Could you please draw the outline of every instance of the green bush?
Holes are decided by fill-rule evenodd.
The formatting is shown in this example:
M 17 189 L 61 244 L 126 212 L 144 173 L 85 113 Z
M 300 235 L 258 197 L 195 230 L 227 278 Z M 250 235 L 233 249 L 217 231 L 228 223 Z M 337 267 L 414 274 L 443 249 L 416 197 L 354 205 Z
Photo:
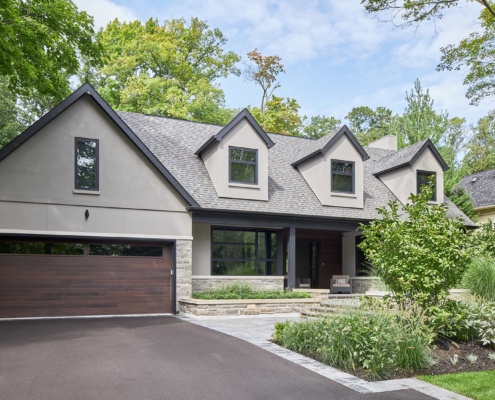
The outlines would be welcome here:
M 495 259 L 486 255 L 481 255 L 474 258 L 471 262 L 463 278 L 463 285 L 474 295 L 488 301 L 495 301 Z
M 465 323 L 467 328 L 470 328 L 475 330 L 479 339 L 481 340 L 484 345 L 490 345 L 495 349 L 495 302 L 482 302 L 468 305 L 468 316 Z
M 466 323 L 470 314 L 470 310 L 468 305 L 453 300 L 449 300 L 440 307 L 434 306 L 430 306 L 427 311 L 427 324 L 433 333 L 434 331 L 437 339 L 444 339 L 463 341 L 467 341 L 472 340 L 477 337 L 476 331 Z
M 398 304 L 406 308 L 416 303 L 425 309 L 430 305 L 440 305 L 445 302 L 449 294 L 448 290 L 460 282 L 472 253 L 471 247 L 465 244 L 470 239 L 460 219 L 453 220 L 447 217 L 447 208 L 444 204 L 436 205 L 429 204 L 432 194 L 432 188 L 424 186 L 419 195 L 410 195 L 410 202 L 402 206 L 396 201 L 389 202 L 388 208 L 377 208 L 382 218 L 360 226 L 364 236 L 363 242 L 359 245 L 366 257 L 373 265 L 377 275 L 392 292 Z
M 247 299 L 283 299 L 306 298 L 312 298 L 311 294 L 304 292 L 297 292 L 285 290 L 261 290 L 255 289 L 248 284 L 242 283 L 235 283 L 233 284 L 227 285 L 219 289 L 210 291 L 198 292 L 193 293 L 192 298 L 198 299 L 209 300 Z
M 371 379 L 379 379 L 386 378 L 392 370 L 400 369 L 412 371 L 420 370 L 428 365 L 429 355 L 428 346 L 432 337 L 425 331 L 422 316 L 411 313 L 376 312 L 372 313 L 356 310 L 330 318 L 307 321 L 277 324 L 273 338 L 277 343 L 289 349 L 308 356 L 334 367 L 345 370 L 366 369 Z

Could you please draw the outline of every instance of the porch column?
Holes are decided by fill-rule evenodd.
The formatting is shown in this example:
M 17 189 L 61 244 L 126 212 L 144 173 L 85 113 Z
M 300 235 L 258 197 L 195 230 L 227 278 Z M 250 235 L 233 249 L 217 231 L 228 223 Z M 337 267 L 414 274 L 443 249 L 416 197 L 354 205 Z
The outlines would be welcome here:
M 288 287 L 295 288 L 296 280 L 296 230 L 295 226 L 290 226 L 289 230 L 288 241 L 288 279 L 287 283 Z

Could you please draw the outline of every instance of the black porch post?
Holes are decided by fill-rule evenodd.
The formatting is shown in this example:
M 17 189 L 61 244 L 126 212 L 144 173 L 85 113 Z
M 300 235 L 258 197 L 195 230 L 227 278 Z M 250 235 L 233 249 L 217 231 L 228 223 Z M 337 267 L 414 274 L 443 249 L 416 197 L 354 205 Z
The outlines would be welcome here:
M 294 288 L 296 283 L 296 230 L 295 226 L 290 226 L 289 230 L 288 243 L 288 282 L 287 282 L 289 289 L 290 287 Z

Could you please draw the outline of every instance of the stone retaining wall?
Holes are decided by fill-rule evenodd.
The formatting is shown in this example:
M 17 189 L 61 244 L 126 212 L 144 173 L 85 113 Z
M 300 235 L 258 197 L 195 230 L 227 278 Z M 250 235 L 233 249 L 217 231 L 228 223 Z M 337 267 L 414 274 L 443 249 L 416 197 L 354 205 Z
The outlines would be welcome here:
M 235 283 L 244 283 L 249 285 L 256 289 L 263 290 L 284 290 L 284 276 L 203 276 L 192 276 L 192 292 L 200 292 L 219 289 L 220 288 Z M 189 296 L 182 296 L 180 297 L 191 297 Z
M 320 303 L 315 299 L 275 299 L 253 300 L 209 300 L 187 299 L 179 299 L 179 309 L 181 313 L 191 314 L 198 316 L 225 316 L 248 315 L 260 315 L 284 313 L 299 313 L 304 310 L 308 310 L 312 307 Z

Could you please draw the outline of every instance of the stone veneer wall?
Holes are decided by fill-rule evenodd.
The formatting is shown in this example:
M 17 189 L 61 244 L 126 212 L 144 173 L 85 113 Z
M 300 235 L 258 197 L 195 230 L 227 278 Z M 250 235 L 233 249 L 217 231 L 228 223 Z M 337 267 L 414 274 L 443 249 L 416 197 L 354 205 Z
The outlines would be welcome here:
M 251 300 L 208 300 L 186 299 L 179 299 L 179 309 L 181 313 L 191 314 L 198 316 L 222 316 L 245 315 L 257 315 L 287 313 L 300 313 L 301 311 L 308 310 L 320 303 L 315 299 L 279 299 Z
M 381 282 L 379 278 L 375 277 L 351 277 L 351 291 L 353 294 L 358 293 L 363 293 L 363 294 L 372 289 L 376 289 L 382 287 Z
M 284 286 L 284 276 L 206 276 L 192 276 L 192 292 L 201 292 L 209 290 L 215 290 L 233 283 L 245 283 L 250 285 L 256 289 L 265 290 L 283 290 Z M 191 297 L 190 296 L 178 296 L 178 298 L 183 297 Z
M 190 298 L 192 294 L 192 240 L 177 240 L 176 243 L 176 298 Z M 177 300 L 176 306 L 179 311 L 179 302 Z

